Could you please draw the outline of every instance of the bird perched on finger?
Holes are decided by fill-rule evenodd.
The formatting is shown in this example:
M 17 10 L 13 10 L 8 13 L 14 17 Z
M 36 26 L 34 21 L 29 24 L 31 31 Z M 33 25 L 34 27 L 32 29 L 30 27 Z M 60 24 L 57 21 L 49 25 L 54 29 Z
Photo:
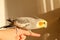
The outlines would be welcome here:
M 46 28 L 47 28 L 47 21 L 43 19 L 39 18 L 27 17 L 20 17 L 18 18 L 17 18 L 13 20 L 10 19 L 7 21 L 11 22 L 8 26 L 4 26 L 4 28 L 6 28 L 14 26 L 18 28 L 22 28 L 30 30 L 33 29 Z
M 47 28 L 47 21 L 43 19 L 30 17 L 19 17 L 21 18 L 17 18 L 15 22 L 15 24 L 19 27 L 21 27 L 27 29 L 36 29 L 43 28 Z

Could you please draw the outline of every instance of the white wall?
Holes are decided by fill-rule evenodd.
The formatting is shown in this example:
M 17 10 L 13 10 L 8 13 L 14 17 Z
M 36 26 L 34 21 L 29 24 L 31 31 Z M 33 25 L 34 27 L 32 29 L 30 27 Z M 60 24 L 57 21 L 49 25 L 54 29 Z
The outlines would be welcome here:
M 4 26 L 5 24 L 5 4 L 4 0 L 0 0 L 0 27 Z

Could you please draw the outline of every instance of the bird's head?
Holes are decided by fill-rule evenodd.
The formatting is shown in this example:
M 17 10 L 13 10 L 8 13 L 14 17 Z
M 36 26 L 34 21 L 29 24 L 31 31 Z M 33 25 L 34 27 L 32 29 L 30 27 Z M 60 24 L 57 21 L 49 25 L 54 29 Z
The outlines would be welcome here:
M 37 25 L 38 28 L 47 28 L 47 21 L 43 19 L 39 19 L 41 20 L 38 20 Z

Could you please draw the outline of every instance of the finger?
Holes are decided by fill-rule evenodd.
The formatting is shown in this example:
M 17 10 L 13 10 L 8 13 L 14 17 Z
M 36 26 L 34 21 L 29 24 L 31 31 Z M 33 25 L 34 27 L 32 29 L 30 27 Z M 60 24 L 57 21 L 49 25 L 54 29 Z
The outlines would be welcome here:
M 18 40 L 25 40 L 26 38 L 26 36 L 24 35 L 20 35 L 20 39 Z
M 36 33 L 23 30 L 23 33 L 26 35 L 31 36 L 40 37 L 40 34 Z
M 32 32 L 30 32 L 30 36 L 40 37 L 40 34 Z

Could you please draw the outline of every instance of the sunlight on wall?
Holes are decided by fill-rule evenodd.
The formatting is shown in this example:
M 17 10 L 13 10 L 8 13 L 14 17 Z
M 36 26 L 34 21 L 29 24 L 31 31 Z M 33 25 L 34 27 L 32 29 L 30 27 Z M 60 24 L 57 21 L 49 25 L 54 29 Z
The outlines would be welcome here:
M 47 13 L 47 12 L 55 10 L 59 8 L 60 8 L 60 0 L 37 0 L 37 6 L 38 4 L 37 9 L 38 7 L 38 13 L 41 14 Z
M 4 0 L 0 0 L 0 27 L 4 26 L 6 22 L 5 21 L 5 5 Z
M 43 0 L 44 10 L 45 14 L 47 12 L 46 5 L 46 0 Z
M 51 6 L 51 10 L 54 10 L 54 7 L 53 0 L 50 0 Z

